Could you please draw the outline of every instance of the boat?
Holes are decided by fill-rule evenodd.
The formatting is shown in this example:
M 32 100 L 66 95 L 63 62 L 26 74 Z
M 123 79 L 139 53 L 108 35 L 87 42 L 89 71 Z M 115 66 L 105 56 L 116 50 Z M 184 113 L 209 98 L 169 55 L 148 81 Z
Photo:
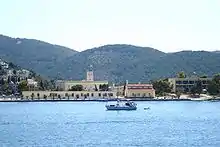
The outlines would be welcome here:
M 137 104 L 131 101 L 128 101 L 128 100 L 125 102 L 120 102 L 118 99 L 117 104 L 112 105 L 114 104 L 112 104 L 104 106 L 108 109 L 106 110 L 136 110 L 137 108 Z

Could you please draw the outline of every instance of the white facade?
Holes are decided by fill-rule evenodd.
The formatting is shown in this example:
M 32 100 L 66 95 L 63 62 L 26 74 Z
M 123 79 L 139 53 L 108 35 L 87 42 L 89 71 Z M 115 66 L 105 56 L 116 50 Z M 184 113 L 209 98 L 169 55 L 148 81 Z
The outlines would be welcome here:
M 37 87 L 38 85 L 38 83 L 32 79 L 27 79 L 27 84 L 28 86 L 32 86 Z
M 42 98 L 46 97 L 48 99 L 60 99 L 58 98 L 67 99 L 83 99 L 87 98 L 92 99 L 98 99 L 107 98 L 105 99 L 112 98 L 116 98 L 116 92 L 110 91 L 95 91 L 91 92 L 87 91 L 23 91 L 22 94 L 24 98 L 31 98 L 33 96 L 35 98 Z
M 108 81 L 65 81 L 59 80 L 55 82 L 56 86 L 57 89 L 63 91 L 61 90 L 67 91 L 72 88 L 72 86 L 78 85 L 82 85 L 84 90 L 89 91 L 95 91 L 95 89 L 96 87 L 99 91 L 99 86 L 104 84 L 108 84 Z
M 85 80 L 90 81 L 94 81 L 94 78 L 93 71 L 88 71 L 87 74 L 87 79 Z

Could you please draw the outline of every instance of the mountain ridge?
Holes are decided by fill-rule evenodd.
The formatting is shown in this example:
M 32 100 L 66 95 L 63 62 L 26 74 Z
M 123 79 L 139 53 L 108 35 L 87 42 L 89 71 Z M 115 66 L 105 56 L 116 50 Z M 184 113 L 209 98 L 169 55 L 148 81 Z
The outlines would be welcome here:
M 208 51 L 182 51 L 171 53 L 166 53 L 150 47 L 143 47 L 126 44 L 110 44 L 85 50 L 80 52 L 64 47 L 43 42 L 38 40 L 28 39 L 12 39 L 0 36 L 0 58 L 10 61 L 17 64 L 22 67 L 30 69 L 45 76 L 57 79 L 72 79 L 81 80 L 85 78 L 85 73 L 92 64 L 96 80 L 107 80 L 115 82 L 120 82 L 126 80 L 135 82 L 144 81 L 149 81 L 153 79 L 175 76 L 177 72 L 184 71 L 189 75 L 196 71 L 199 74 L 205 74 L 210 75 L 220 72 L 220 67 L 218 63 L 220 63 L 220 55 L 218 52 Z

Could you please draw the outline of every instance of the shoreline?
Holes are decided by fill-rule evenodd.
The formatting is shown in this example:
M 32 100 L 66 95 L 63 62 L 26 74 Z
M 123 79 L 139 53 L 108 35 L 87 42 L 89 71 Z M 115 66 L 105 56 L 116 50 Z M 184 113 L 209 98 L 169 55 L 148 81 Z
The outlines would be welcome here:
M 101 100 L 97 99 L 84 99 L 86 100 L 82 99 L 50 99 L 44 100 L 46 99 L 39 99 L 41 100 L 37 99 L 29 100 L 25 99 L 27 100 L 16 99 L 12 99 L 6 98 L 8 99 L 0 99 L 0 103 L 3 102 L 102 102 L 117 101 L 117 99 L 99 99 Z M 217 98 L 208 99 L 204 100 L 205 99 L 197 100 L 199 99 L 195 100 L 187 98 L 173 99 L 160 99 L 144 98 L 133 98 L 135 99 L 128 98 L 129 100 L 134 101 L 220 101 L 220 98 L 215 99 Z

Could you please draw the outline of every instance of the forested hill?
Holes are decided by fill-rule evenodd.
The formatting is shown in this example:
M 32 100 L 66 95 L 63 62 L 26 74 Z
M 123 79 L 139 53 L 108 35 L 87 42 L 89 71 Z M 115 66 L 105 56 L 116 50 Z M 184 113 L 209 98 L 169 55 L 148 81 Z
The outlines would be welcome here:
M 189 75 L 195 72 L 198 74 L 211 76 L 212 75 L 220 72 L 220 55 L 218 51 L 214 52 L 200 51 L 184 51 L 173 53 L 165 53 L 155 49 L 147 47 L 142 47 L 123 44 L 107 45 L 79 52 L 65 47 L 54 45 L 40 41 L 27 39 L 15 39 L 4 36 L 0 36 L 0 58 L 10 61 L 22 67 L 30 69 L 42 75 L 55 78 L 74 79 L 84 79 L 86 71 L 92 64 L 96 80 L 107 80 L 117 82 L 126 80 L 126 79 L 132 82 L 145 81 L 165 77 L 175 76 L 177 72 L 184 71 Z
M 43 73 L 43 75 L 50 75 L 51 72 L 53 72 L 53 68 L 58 64 L 56 63 L 62 62 L 66 58 L 75 54 L 77 51 L 62 46 L 50 44 L 42 41 L 30 39 L 14 38 L 9 37 L 1 35 L 0 36 L 0 58 L 18 65 L 22 67 L 23 68 L 33 69 L 35 72 L 39 73 Z

